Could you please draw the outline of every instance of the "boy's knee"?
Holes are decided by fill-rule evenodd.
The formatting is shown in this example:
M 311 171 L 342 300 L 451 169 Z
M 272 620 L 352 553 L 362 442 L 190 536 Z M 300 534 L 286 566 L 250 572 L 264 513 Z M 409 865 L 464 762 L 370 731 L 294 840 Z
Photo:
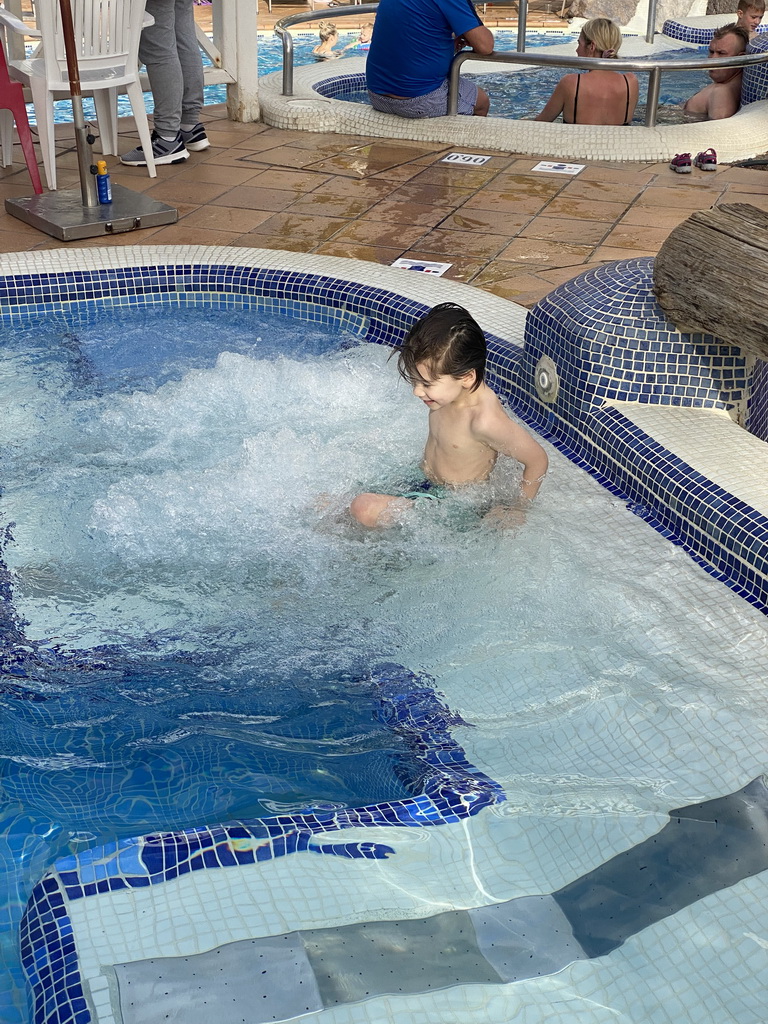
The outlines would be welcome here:
M 353 518 L 363 525 L 371 527 L 376 526 L 380 510 L 378 504 L 374 499 L 378 496 L 371 494 L 365 493 L 356 496 L 350 504 L 349 511 Z

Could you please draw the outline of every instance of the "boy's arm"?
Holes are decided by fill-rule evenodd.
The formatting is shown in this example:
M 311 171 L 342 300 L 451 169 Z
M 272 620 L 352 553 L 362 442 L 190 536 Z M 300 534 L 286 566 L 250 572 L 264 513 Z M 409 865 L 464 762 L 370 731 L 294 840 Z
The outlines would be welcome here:
M 528 499 L 532 499 L 537 493 L 548 468 L 548 457 L 541 445 L 523 428 L 509 418 L 502 410 L 478 426 L 477 436 L 497 452 L 512 457 L 522 464 L 524 470 L 521 485 L 521 494 Z

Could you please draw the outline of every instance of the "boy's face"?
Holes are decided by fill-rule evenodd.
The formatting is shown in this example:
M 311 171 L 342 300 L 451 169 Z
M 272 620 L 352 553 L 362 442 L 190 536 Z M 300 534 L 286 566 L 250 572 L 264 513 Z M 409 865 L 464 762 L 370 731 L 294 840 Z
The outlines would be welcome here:
M 751 33 L 756 31 L 757 27 L 762 20 L 763 14 L 756 8 L 750 7 L 745 10 L 739 10 L 737 13 L 736 25 L 744 28 Z
M 424 363 L 415 365 L 420 379 L 412 382 L 413 394 L 427 405 L 430 410 L 435 410 L 451 404 L 468 391 L 475 382 L 475 375 L 474 370 L 460 378 L 447 375 L 439 375 L 435 376 L 433 368 Z

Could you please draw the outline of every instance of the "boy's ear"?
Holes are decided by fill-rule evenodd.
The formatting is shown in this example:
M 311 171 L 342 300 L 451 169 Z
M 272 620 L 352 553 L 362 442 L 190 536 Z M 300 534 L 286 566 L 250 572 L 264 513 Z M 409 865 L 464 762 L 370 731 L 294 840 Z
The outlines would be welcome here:
M 475 369 L 471 369 L 460 378 L 460 381 L 463 388 L 468 389 L 472 388 L 475 384 L 477 379 L 477 373 Z

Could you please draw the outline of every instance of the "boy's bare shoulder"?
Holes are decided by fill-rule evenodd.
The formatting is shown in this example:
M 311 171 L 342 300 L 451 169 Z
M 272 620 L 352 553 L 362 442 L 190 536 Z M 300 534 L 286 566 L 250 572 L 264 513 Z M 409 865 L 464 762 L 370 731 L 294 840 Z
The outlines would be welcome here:
M 513 437 L 519 434 L 527 434 L 525 430 L 512 420 L 498 396 L 491 389 L 486 386 L 473 416 L 472 427 L 473 433 L 480 439 L 491 443 L 501 437 Z

